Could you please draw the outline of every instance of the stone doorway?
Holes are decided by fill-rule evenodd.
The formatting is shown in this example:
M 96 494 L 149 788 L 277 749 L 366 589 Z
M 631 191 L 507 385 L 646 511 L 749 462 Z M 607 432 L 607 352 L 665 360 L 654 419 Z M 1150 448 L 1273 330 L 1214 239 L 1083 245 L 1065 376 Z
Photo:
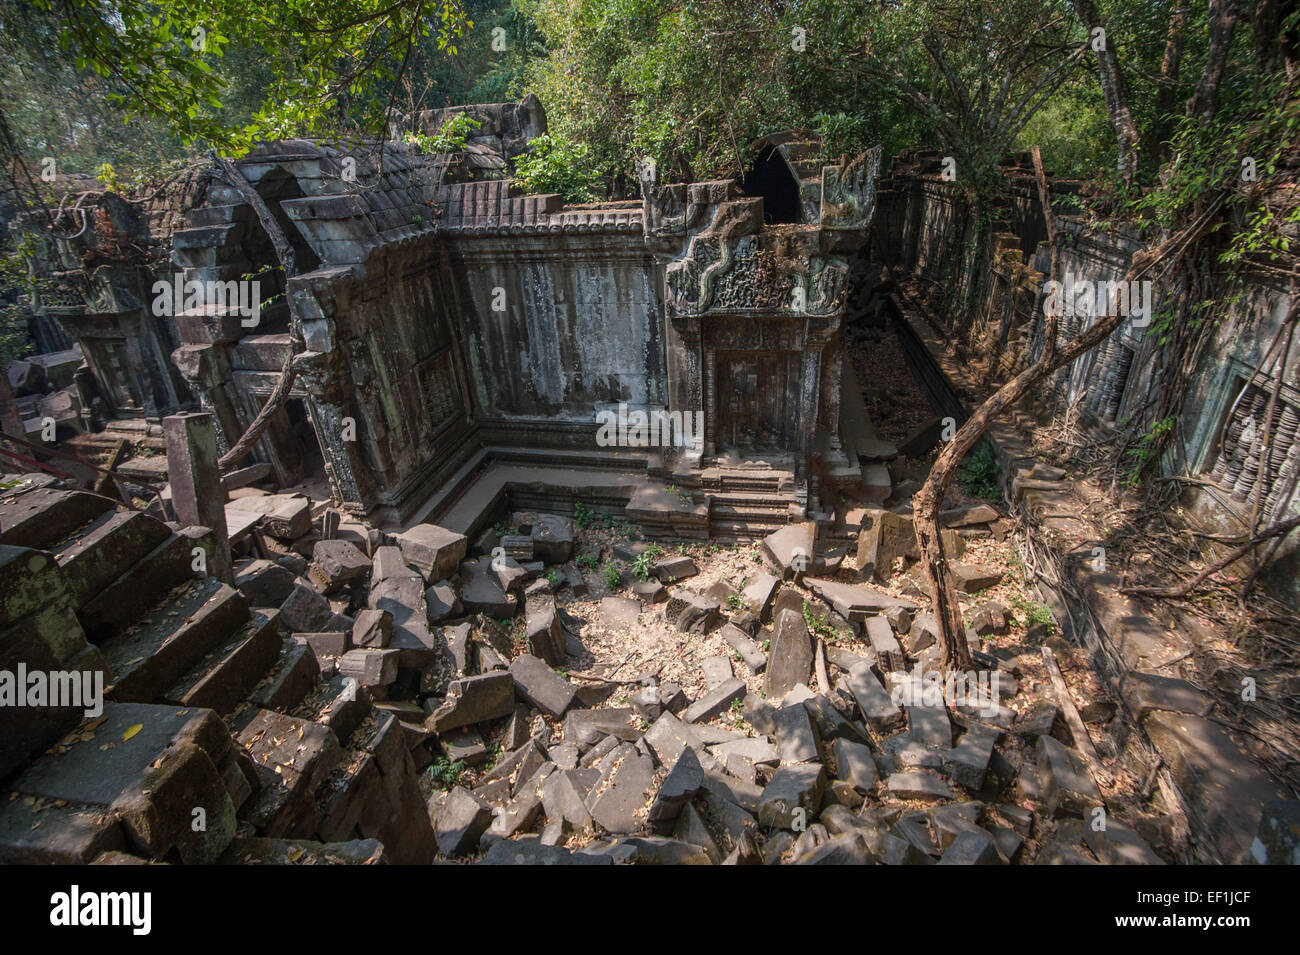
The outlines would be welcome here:
M 741 455 L 760 454 L 767 457 L 793 449 L 797 441 L 798 415 L 798 391 L 800 368 L 798 356 L 786 354 L 728 352 L 717 358 L 717 418 L 713 431 L 715 445 L 719 451 L 732 451 Z

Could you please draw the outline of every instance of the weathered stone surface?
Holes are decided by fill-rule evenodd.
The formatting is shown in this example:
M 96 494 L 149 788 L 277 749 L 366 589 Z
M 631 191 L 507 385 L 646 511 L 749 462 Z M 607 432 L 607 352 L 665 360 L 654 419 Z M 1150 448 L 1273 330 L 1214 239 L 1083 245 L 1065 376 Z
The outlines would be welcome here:
M 549 564 L 563 564 L 572 559 L 574 544 L 574 525 L 572 519 L 554 515 L 542 514 L 537 517 L 532 528 L 533 549 L 535 557 Z
M 894 607 L 916 610 L 916 605 L 909 601 L 891 596 L 861 585 L 848 584 L 828 579 L 808 578 L 804 582 L 815 594 L 828 603 L 839 613 L 850 621 L 861 622 Z
M 739 756 L 756 765 L 775 764 L 781 761 L 781 757 L 776 747 L 763 738 L 746 738 L 721 743 L 710 747 L 711 752 L 726 765 L 728 756 Z
M 574 769 L 555 772 L 547 775 L 542 788 L 542 800 L 545 814 L 551 823 L 561 819 L 579 830 L 587 829 L 593 821 L 586 804 L 587 795 L 591 788 L 601 778 L 601 773 L 593 769 Z
M 664 584 L 671 584 L 698 575 L 698 569 L 693 560 L 687 556 L 669 556 L 659 560 L 654 564 L 653 571 L 658 580 Z
M 669 598 L 669 591 L 657 578 L 645 581 L 635 581 L 632 586 L 633 593 L 644 603 L 651 604 L 666 602 Z
M 886 782 L 887 791 L 892 795 L 906 799 L 931 800 L 955 798 L 955 794 L 949 786 L 937 777 L 921 772 L 902 772 L 891 774 Z
M 356 679 L 362 686 L 387 686 L 396 679 L 398 666 L 397 651 L 381 649 L 356 649 L 343 654 L 338 660 L 338 671 L 340 675 Z
M 711 690 L 734 676 L 730 658 L 723 656 L 712 656 L 704 658 L 701 662 L 701 668 L 704 678 L 706 690 Z
M 326 632 L 324 633 L 297 633 L 293 634 L 294 639 L 301 641 L 311 647 L 317 657 L 328 656 L 340 656 L 350 649 L 350 643 L 349 634 L 345 632 Z
M 654 776 L 654 767 L 651 760 L 639 754 L 633 746 L 625 743 L 619 748 L 612 764 L 588 795 L 586 806 L 592 817 L 599 826 L 610 833 L 631 833 L 643 824 L 646 795 Z
M 492 808 L 468 790 L 457 786 L 445 798 L 431 802 L 430 811 L 439 852 L 450 857 L 475 851 L 482 836 L 493 822 Z
M 298 580 L 280 607 L 280 615 L 285 627 L 292 632 L 324 632 L 334 613 L 327 600 L 313 589 Z
M 901 646 L 887 620 L 883 616 L 867 617 L 865 622 L 866 636 L 876 654 L 882 672 L 902 671 L 906 669 L 906 662 Z
M 987 770 L 994 751 L 994 747 L 1000 734 L 996 729 L 972 723 L 963 735 L 958 745 L 945 756 L 945 766 L 953 781 L 976 793 L 982 788 Z
M 1044 735 L 1039 737 L 1037 745 L 1039 780 L 1042 785 L 1048 811 L 1054 814 L 1058 812 L 1086 816 L 1092 808 L 1103 804 L 1100 792 L 1081 758 L 1052 737 Z
M 983 524 L 987 524 L 998 519 L 1000 515 L 994 507 L 982 503 L 963 507 L 945 510 L 940 513 L 940 522 L 942 526 L 950 528 L 967 527 Z
M 425 667 L 437 658 L 437 644 L 429 627 L 424 583 L 418 572 L 404 564 L 396 547 L 380 547 L 372 564 L 371 586 L 368 596 L 369 609 L 388 611 L 392 616 L 389 647 L 401 651 L 399 666 Z
M 974 594 L 1001 583 L 1004 575 L 999 570 L 950 561 L 949 566 L 953 576 L 958 590 L 963 593 Z
M 516 691 L 521 698 L 546 715 L 558 720 L 572 706 L 578 689 L 556 673 L 547 663 L 535 656 L 523 654 L 513 661 L 509 669 Z
M 774 712 L 775 735 L 780 758 L 783 763 L 798 763 L 821 759 L 818 736 L 808 710 L 803 703 L 788 703 Z
M 235 573 L 234 586 L 243 593 L 252 607 L 280 607 L 296 585 L 295 575 L 289 570 L 269 560 L 257 559 Z
M 1264 806 L 1285 795 L 1233 742 L 1219 726 L 1204 717 L 1153 710 L 1143 722 L 1146 730 L 1188 803 L 1191 814 L 1224 864 L 1238 864 L 1247 858 L 1256 837 Z
M 445 620 L 455 618 L 464 612 L 463 605 L 455 589 L 449 581 L 444 580 L 436 583 L 427 588 L 425 592 L 425 597 L 428 623 L 437 624 Z
M 406 562 L 418 568 L 426 580 L 438 581 L 451 576 L 465 556 L 468 542 L 464 535 L 432 524 L 419 524 L 400 534 L 394 535 L 394 542 L 399 547 Z
M 567 659 L 564 643 L 563 627 L 558 615 L 554 597 L 548 593 L 535 595 L 528 598 L 525 607 L 526 637 L 533 654 L 552 666 L 562 665 Z
M 749 637 L 739 628 L 733 624 L 725 624 L 720 632 L 730 647 L 738 653 L 752 674 L 758 674 L 765 669 L 767 662 L 767 656 L 761 649 L 760 645 Z
M 665 609 L 665 616 L 680 632 L 699 633 L 706 633 L 713 629 L 721 619 L 720 602 L 688 590 L 681 590 L 671 597 Z
M 259 515 L 261 528 L 271 536 L 287 540 L 296 539 L 310 533 L 312 520 L 309 498 L 298 495 L 268 495 L 264 496 L 235 498 L 225 506 L 227 512 L 252 512 Z M 228 522 L 240 523 L 240 518 L 228 518 Z
M 744 682 L 733 677 L 727 679 L 687 708 L 682 717 L 686 723 L 704 722 L 714 718 L 727 710 L 733 702 L 740 700 L 745 696 L 747 689 Z
M 441 733 L 464 726 L 513 715 L 515 703 L 514 677 L 508 672 L 494 672 L 453 681 L 450 685 L 446 701 L 424 722 L 427 727 L 437 733 Z
M 849 783 L 856 789 L 864 793 L 873 792 L 878 781 L 878 771 L 870 750 L 867 746 L 841 737 L 834 742 L 832 752 L 837 777 Z
M 765 678 L 765 692 L 769 698 L 780 699 L 797 685 L 808 681 L 812 671 L 813 659 L 812 642 L 802 615 L 792 610 L 781 610 L 775 617 L 775 632 L 767 662 Z
M 746 604 L 760 621 L 767 619 L 781 579 L 770 574 L 760 572 L 754 575 L 742 590 L 741 595 Z
M 352 581 L 365 577 L 371 571 L 371 561 L 349 541 L 337 540 L 318 540 L 313 547 L 312 556 L 313 563 L 324 579 L 324 591 L 330 592 Z
M 481 613 L 496 619 L 507 619 L 514 616 L 518 603 L 517 598 L 503 589 L 492 569 L 490 559 L 483 558 L 473 561 L 468 561 L 460 565 L 463 583 L 461 594 L 461 601 L 467 613 Z
M 760 553 L 764 563 L 782 579 L 788 579 L 812 571 L 816 549 L 816 524 L 810 523 L 790 524 L 767 536 L 760 545 Z
M 1096 828 L 1091 825 L 1084 825 L 1084 839 L 1088 846 L 1105 865 L 1164 865 L 1165 863 L 1139 835 L 1124 822 L 1108 815 L 1104 828 Z
M 391 638 L 393 617 L 388 610 L 365 609 L 358 612 L 355 618 L 352 633 L 352 645 L 361 648 L 386 648 Z
M 887 732 L 900 726 L 903 722 L 903 713 L 894 703 L 883 687 L 868 668 L 861 668 L 850 671 L 844 680 L 844 684 L 862 712 L 863 717 L 869 727 L 879 732 Z
M 799 764 L 779 767 L 763 791 L 757 807 L 759 825 L 768 828 L 791 828 L 799 814 L 795 811 L 802 808 L 804 820 L 812 820 L 820 807 L 825 778 L 824 768 L 817 764 Z
M 994 865 L 1004 863 L 991 835 L 983 830 L 973 828 L 961 832 L 945 850 L 938 864 L 943 865 Z
M 874 579 L 880 582 L 887 582 L 893 574 L 896 561 L 901 558 L 905 561 L 918 560 L 920 555 L 912 520 L 908 517 L 883 510 L 871 510 L 865 516 L 858 540 L 857 563 L 860 576 L 864 579 Z

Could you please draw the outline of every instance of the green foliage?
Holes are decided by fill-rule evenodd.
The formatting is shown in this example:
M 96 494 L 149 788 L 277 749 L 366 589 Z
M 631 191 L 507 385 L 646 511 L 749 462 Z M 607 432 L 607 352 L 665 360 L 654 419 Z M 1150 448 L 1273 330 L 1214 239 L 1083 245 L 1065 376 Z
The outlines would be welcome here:
M 413 133 L 407 135 L 408 140 L 417 144 L 422 152 L 426 154 L 439 155 L 456 152 L 463 150 L 471 133 L 483 125 L 466 112 L 458 112 L 448 119 L 437 133 L 431 136 Z
M 976 447 L 962 462 L 957 472 L 957 478 L 967 494 L 994 502 L 1001 498 L 1001 468 L 993 448 L 989 443 L 981 441 Z
M 596 198 L 594 188 L 596 184 L 588 149 L 585 145 L 546 133 L 530 142 L 531 151 L 516 158 L 514 185 L 529 193 L 558 193 L 571 202 L 590 202 Z
M 1125 479 L 1125 485 L 1130 487 L 1137 486 L 1148 469 L 1157 462 L 1168 440 L 1175 431 L 1178 419 L 1174 416 L 1169 416 L 1153 423 L 1150 428 L 1142 437 L 1137 446 L 1128 450 L 1126 454 L 1133 459 L 1133 463 Z
M 802 615 L 810 633 L 815 636 L 821 636 L 829 643 L 837 639 L 838 634 L 828 623 L 829 614 L 818 615 L 814 613 L 809 602 L 805 599 L 802 606 Z
M 592 553 L 585 553 L 576 558 L 576 564 L 580 567 L 587 569 L 595 569 L 598 563 L 598 559 L 596 555 Z
M 1044 627 L 1046 634 L 1050 637 L 1056 630 L 1056 624 L 1055 619 L 1049 607 L 1030 601 L 1021 594 L 1014 592 L 1010 596 L 1011 603 L 1025 616 L 1025 624 L 1027 628 L 1037 625 Z
M 444 755 L 438 758 L 429 768 L 427 772 L 432 779 L 436 788 L 443 789 L 451 789 L 457 784 L 466 767 L 465 761 L 460 760 L 452 761 Z
M 642 581 L 648 581 L 653 572 L 655 561 L 663 554 L 663 549 L 658 543 L 651 543 L 643 552 L 636 557 L 632 564 L 632 570 L 635 576 Z
M 734 611 L 739 612 L 743 610 L 746 606 L 745 602 L 743 597 L 737 594 L 729 594 L 726 599 L 728 606 Z
M 21 24 L 30 33 L 45 32 L 72 69 L 85 76 L 102 92 L 103 100 L 129 118 L 152 117 L 185 143 L 212 145 L 229 152 L 243 151 L 259 140 L 336 132 L 343 114 L 369 130 L 382 128 L 401 66 L 420 48 L 455 57 L 460 39 L 473 25 L 460 0 L 354 0 L 327 5 L 315 0 L 281 0 L 266 4 L 249 4 L 241 0 L 120 0 L 110 5 L 94 0 L 32 0 Z
M 603 567 L 603 576 L 606 587 L 611 591 L 615 591 L 621 588 L 622 584 L 622 578 L 621 573 L 617 567 L 610 561 L 606 561 Z
M 574 507 L 574 518 L 576 527 L 580 529 L 589 529 L 593 527 L 601 526 L 603 519 L 600 515 L 580 502 L 575 502 Z

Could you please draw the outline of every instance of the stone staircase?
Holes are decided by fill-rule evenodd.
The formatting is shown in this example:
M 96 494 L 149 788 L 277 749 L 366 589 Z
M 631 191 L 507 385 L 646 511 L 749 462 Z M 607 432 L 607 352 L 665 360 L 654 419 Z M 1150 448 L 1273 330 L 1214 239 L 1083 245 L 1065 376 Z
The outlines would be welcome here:
M 338 676 L 322 685 L 320 668 L 309 646 L 282 634 L 278 610 L 251 610 L 242 592 L 204 573 L 213 540 L 206 528 L 174 528 L 104 497 L 34 478 L 0 497 L 0 672 L 61 671 L 102 681 L 102 713 L 82 696 L 68 706 L 0 706 L 0 783 L 10 795 L 0 802 L 0 862 L 87 863 L 109 851 L 171 861 L 205 863 L 243 853 L 254 837 L 306 839 L 328 843 L 377 838 L 392 861 L 429 862 L 435 848 L 409 749 L 419 741 L 390 714 L 376 710 L 365 689 Z

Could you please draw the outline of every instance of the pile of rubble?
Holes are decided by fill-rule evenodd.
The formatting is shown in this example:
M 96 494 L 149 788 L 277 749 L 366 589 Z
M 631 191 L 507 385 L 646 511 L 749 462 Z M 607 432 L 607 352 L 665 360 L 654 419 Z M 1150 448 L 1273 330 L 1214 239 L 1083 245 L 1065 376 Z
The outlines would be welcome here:
M 225 512 L 235 552 L 234 584 L 159 574 L 159 553 L 180 531 L 91 495 L 48 488 L 23 490 L 0 504 L 1 538 L 16 559 L 35 547 L 57 555 L 76 615 L 109 677 L 105 716 L 63 728 L 67 736 L 5 781 L 14 796 L 0 812 L 0 857 L 17 861 L 128 861 L 132 858 L 251 862 L 426 862 L 437 856 L 495 863 L 843 863 L 1161 862 L 1147 844 L 1160 838 L 1159 820 L 1116 818 L 1127 778 L 1099 773 L 1075 706 L 1036 692 L 1045 654 L 1031 644 L 991 645 L 1007 621 L 996 605 L 981 604 L 969 636 L 982 676 L 958 698 L 926 681 L 940 660 L 934 622 L 906 591 L 910 530 L 907 516 L 877 509 L 848 512 L 833 529 L 810 523 L 782 527 L 756 549 L 767 571 L 692 588 L 705 559 L 637 540 L 599 541 L 557 515 L 514 514 L 511 524 L 468 537 L 428 523 L 389 536 L 300 495 L 235 490 Z M 594 658 L 592 620 L 623 634 L 658 625 L 680 635 L 675 656 L 699 662 L 703 684 L 666 678 L 663 667 L 617 679 L 618 666 Z M 1002 517 L 978 505 L 944 513 L 953 539 L 990 534 Z M 79 564 L 99 569 L 82 581 L 74 557 L 119 524 L 152 530 Z M 180 792 L 206 794 L 210 836 L 189 835 L 189 810 L 171 797 Z M 972 594 L 1001 576 L 972 565 L 961 577 Z M 38 513 L 57 533 L 48 541 L 35 531 Z M 83 509 L 51 522 L 72 499 Z M 159 782 L 160 765 L 171 765 L 175 782 Z
M 1057 706 L 1041 701 L 1012 710 L 1028 668 L 1042 672 L 1037 647 L 985 653 L 978 638 L 1006 630 L 1006 607 L 980 604 L 970 633 L 978 666 L 994 675 L 991 691 L 955 702 L 925 691 L 922 674 L 938 671 L 936 627 L 917 602 L 860 581 L 889 582 L 916 554 L 908 517 L 879 509 L 848 513 L 858 526 L 856 552 L 820 543 L 816 524 L 791 525 L 765 539 L 760 551 L 771 572 L 755 575 L 742 589 L 719 581 L 698 592 L 686 585 L 699 571 L 694 560 L 637 541 L 584 549 L 569 518 L 515 514 L 510 533 L 484 532 L 474 540 L 427 523 L 388 538 L 360 524 L 309 515 L 310 501 L 255 496 L 282 553 L 238 565 L 236 583 L 254 606 L 277 606 L 285 628 L 317 657 L 323 675 L 353 681 L 402 723 L 418 769 L 428 768 L 449 788 L 433 792 L 428 805 L 440 853 L 492 862 L 1015 862 L 1161 862 L 1134 829 L 1112 816 L 1100 830 L 1089 823 L 1107 805 Z M 682 686 L 651 673 L 627 681 L 567 672 L 576 660 L 590 660 L 583 643 L 586 611 L 596 607 L 605 625 L 634 630 L 648 613 L 696 641 L 721 637 L 730 652 L 702 658 L 705 691 L 690 699 Z M 993 508 L 981 504 L 944 513 L 953 544 L 1002 520 Z M 958 575 L 970 594 L 999 582 L 1001 573 L 963 564 Z M 582 572 L 603 564 L 620 579 L 612 588 Z M 643 572 L 624 597 L 621 582 L 635 565 Z
M 22 435 L 32 441 L 52 441 L 85 431 L 87 427 L 82 415 L 82 405 L 74 378 L 82 364 L 82 355 L 79 346 L 69 350 L 32 356 L 27 359 L 13 361 L 7 369 L 10 387 L 23 431 Z

